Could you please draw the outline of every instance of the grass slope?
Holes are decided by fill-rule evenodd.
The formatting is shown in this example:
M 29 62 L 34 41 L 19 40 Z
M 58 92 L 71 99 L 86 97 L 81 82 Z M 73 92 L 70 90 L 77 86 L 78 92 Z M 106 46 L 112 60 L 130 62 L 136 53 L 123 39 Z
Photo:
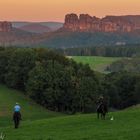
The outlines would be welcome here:
M 6 134 L 6 140 L 138 140 L 140 137 L 140 118 L 139 120 L 140 112 L 140 108 L 136 108 L 138 109 L 134 109 L 126 110 L 121 112 L 109 113 L 107 117 L 107 120 L 99 120 L 97 119 L 95 114 L 79 115 L 63 117 L 59 117 L 55 118 L 40 120 L 32 122 L 27 123 L 29 122 L 22 123 L 20 128 L 18 130 L 14 130 L 12 126 L 6 127 L 7 128 L 2 128 L 0 131 Z M 109 117 L 114 116 L 114 121 L 111 121 Z
M 122 59 L 119 57 L 107 57 L 93 56 L 74 56 L 70 57 L 73 58 L 76 62 L 85 64 L 89 64 L 90 67 L 94 70 L 101 72 L 105 72 L 105 68 L 112 63 L 116 61 Z
M 63 116 L 63 114 L 56 113 L 48 111 L 36 104 L 19 92 L 18 91 L 9 89 L 4 86 L 0 85 L 0 134 L 2 133 L 6 135 L 6 138 L 3 140 L 138 140 L 140 137 L 140 118 L 139 120 L 140 112 L 140 106 L 134 107 L 129 108 L 123 111 L 109 113 L 106 120 L 99 120 L 96 118 L 96 114 L 91 114 L 83 115 L 83 114 L 71 116 Z M 20 128 L 15 130 L 12 123 L 11 119 L 10 119 L 12 112 L 13 105 L 18 101 L 22 106 L 22 112 L 24 115 L 23 120 L 21 123 Z M 114 122 L 110 120 L 111 116 L 115 117 L 114 118 Z M 55 117 L 60 116 L 62 117 Z
M 62 114 L 54 112 L 49 111 L 40 106 L 36 104 L 31 100 L 28 98 L 22 93 L 16 90 L 10 89 L 9 90 L 6 86 L 0 85 L 0 127 L 2 126 L 11 125 L 12 121 L 13 108 L 16 102 L 19 102 L 22 108 L 21 113 L 22 111 L 23 117 L 23 119 L 26 121 L 35 120 L 44 118 L 48 118 L 52 117 L 61 116 Z

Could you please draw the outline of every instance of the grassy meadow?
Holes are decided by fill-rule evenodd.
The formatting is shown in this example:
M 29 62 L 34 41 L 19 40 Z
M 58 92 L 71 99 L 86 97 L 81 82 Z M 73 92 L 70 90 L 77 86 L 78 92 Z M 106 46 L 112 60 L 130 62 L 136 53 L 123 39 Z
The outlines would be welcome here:
M 22 111 L 23 116 L 23 120 L 26 121 L 36 120 L 46 118 L 50 118 L 63 115 L 60 113 L 52 112 L 45 109 L 39 105 L 38 105 L 31 100 L 22 93 L 16 90 L 10 89 L 3 85 L 0 85 L 0 126 L 4 126 L 11 125 L 12 123 L 11 119 L 12 121 L 13 108 L 16 102 L 19 102 L 22 108 L 21 113 Z
M 70 58 L 74 59 L 76 62 L 86 64 L 90 64 L 88 65 L 92 68 L 91 69 L 101 72 L 105 72 L 106 67 L 112 63 L 123 58 L 119 57 L 108 57 L 94 56 L 70 56 Z
M 98 120 L 95 114 L 81 114 L 69 116 L 62 114 L 49 111 L 41 107 L 26 97 L 20 92 L 8 88 L 0 84 L 0 133 L 6 134 L 5 140 L 138 140 L 140 137 L 140 118 L 139 120 L 140 112 L 140 106 L 134 107 L 129 108 L 123 111 L 109 113 L 106 120 Z M 15 103 L 15 102 L 19 102 L 22 107 L 22 111 L 23 119 L 21 123 L 20 128 L 15 130 L 13 126 L 11 117 L 12 113 L 12 109 Z M 110 119 L 113 115 L 114 119 L 112 122 Z

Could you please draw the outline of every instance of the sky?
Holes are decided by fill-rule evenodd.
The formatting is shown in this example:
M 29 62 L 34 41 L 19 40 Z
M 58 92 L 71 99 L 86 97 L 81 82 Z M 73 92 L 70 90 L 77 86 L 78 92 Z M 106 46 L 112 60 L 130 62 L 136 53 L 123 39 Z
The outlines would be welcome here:
M 76 14 L 84 13 L 92 15 L 92 16 L 103 17 L 106 15 L 140 15 L 140 0 L 0 0 L 0 20 L 17 21 L 58 21 L 63 22 L 64 20 L 65 15 L 69 13 L 78 13 Z

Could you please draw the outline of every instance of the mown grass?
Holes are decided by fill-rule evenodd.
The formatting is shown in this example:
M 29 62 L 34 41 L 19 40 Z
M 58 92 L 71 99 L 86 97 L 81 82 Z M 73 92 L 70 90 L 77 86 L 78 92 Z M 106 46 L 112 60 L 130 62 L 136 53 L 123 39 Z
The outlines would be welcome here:
M 106 67 L 110 65 L 112 63 L 123 58 L 119 57 L 107 57 L 93 56 L 72 56 L 71 58 L 75 60 L 76 62 L 86 64 L 90 64 L 88 65 L 92 68 L 91 69 L 101 72 L 105 72 Z

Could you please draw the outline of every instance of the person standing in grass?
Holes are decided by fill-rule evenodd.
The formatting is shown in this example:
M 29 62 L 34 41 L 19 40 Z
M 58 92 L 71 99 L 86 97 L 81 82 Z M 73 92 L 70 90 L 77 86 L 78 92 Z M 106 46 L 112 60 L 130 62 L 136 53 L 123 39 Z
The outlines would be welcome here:
M 19 104 L 20 103 L 16 103 L 16 105 L 14 107 L 14 111 L 13 118 L 15 126 L 15 128 L 18 128 L 19 127 L 19 123 L 21 119 L 21 113 L 20 112 L 21 108 Z

